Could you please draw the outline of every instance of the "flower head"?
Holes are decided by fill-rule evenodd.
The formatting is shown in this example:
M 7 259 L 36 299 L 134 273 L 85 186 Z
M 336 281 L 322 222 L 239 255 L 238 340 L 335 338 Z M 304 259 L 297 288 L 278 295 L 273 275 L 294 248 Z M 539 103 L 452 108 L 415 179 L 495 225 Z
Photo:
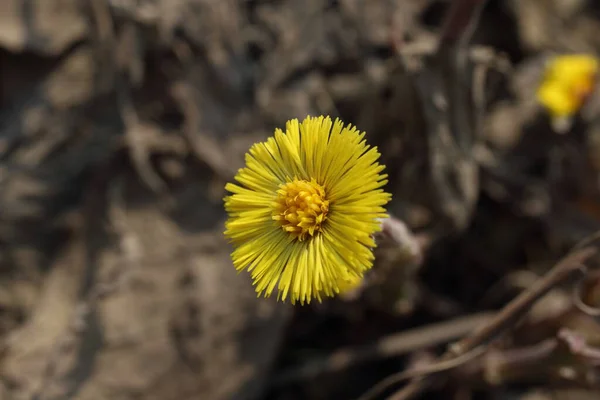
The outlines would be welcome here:
M 548 111 L 553 119 L 569 118 L 577 113 L 593 90 L 596 82 L 596 75 L 598 71 L 598 61 L 594 56 L 583 54 L 570 54 L 556 57 L 547 64 L 543 78 L 537 91 L 537 96 L 538 100 Z
M 384 167 L 377 162 L 380 155 L 376 147 L 371 148 L 364 139 L 365 134 L 350 125 L 345 127 L 341 121 L 322 117 L 307 117 L 301 124 L 295 119 L 286 123 L 286 132 L 276 128 L 275 135 L 264 142 L 254 144 L 246 155 L 246 166 L 239 170 L 235 178 L 238 184 L 228 183 L 225 188 L 232 194 L 224 198 L 226 210 L 229 214 L 225 234 L 235 246 L 232 258 L 236 270 L 249 270 L 259 296 L 263 293 L 267 298 L 277 288 L 279 298 L 285 300 L 289 295 L 292 302 L 309 303 L 313 297 L 320 301 L 323 295 L 333 296 L 346 288 L 344 282 L 359 282 L 365 272 L 372 267 L 374 242 L 373 234 L 381 229 L 379 218 L 386 217 L 384 206 L 392 197 L 381 188 L 387 183 Z

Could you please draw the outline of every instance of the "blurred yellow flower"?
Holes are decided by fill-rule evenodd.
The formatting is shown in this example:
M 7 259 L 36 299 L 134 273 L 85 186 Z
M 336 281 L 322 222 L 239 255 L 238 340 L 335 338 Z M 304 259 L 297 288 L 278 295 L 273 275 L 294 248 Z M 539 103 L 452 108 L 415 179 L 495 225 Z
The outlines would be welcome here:
M 232 253 L 233 264 L 238 271 L 247 269 L 250 273 L 258 295 L 270 296 L 276 287 L 280 299 L 285 300 L 289 295 L 292 302 L 309 303 L 313 297 L 321 301 L 321 295 L 332 296 L 360 281 L 365 271 L 372 267 L 374 242 L 372 235 L 381 229 L 379 218 L 386 217 L 384 206 L 392 197 L 381 188 L 387 183 L 384 167 L 377 162 L 380 156 L 376 147 L 371 148 L 364 139 L 365 134 L 350 125 L 346 126 L 338 119 L 333 123 L 329 117 L 308 117 L 301 123 L 296 119 L 287 122 L 285 134 L 280 128 L 265 142 L 254 144 L 246 155 L 246 166 L 238 171 L 235 180 L 240 184 L 228 183 L 224 188 L 232 194 L 224 198 L 225 208 L 229 215 L 225 233 L 235 247 Z
M 598 62 L 597 58 L 590 55 L 582 54 L 571 54 L 556 57 L 548 63 L 541 83 L 537 91 L 537 96 L 538 100 L 548 111 L 553 119 L 559 119 L 569 118 L 576 114 L 583 105 L 585 101 L 594 89 L 598 67 Z

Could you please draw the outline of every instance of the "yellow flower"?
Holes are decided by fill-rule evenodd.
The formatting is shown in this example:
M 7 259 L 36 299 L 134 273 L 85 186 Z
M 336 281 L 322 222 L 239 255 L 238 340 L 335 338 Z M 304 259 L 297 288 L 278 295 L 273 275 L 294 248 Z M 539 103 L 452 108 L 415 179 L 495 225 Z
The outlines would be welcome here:
M 570 54 L 556 57 L 548 63 L 541 83 L 537 91 L 537 96 L 538 100 L 549 112 L 553 119 L 561 119 L 568 118 L 576 114 L 593 90 L 595 85 L 596 74 L 598 69 L 598 60 L 593 56 L 582 54 Z
M 258 295 L 270 296 L 277 286 L 278 298 L 285 300 L 289 295 L 292 302 L 309 303 L 313 297 L 321 301 L 321 295 L 332 296 L 344 289 L 344 281 L 356 282 L 372 266 L 375 243 L 372 235 L 381 229 L 379 218 L 386 218 L 384 206 L 392 197 L 381 188 L 387 183 L 384 167 L 377 162 L 380 156 L 376 147 L 371 148 L 364 139 L 365 134 L 350 125 L 345 127 L 341 121 L 322 117 L 308 117 L 300 124 L 297 119 L 286 122 L 286 132 L 276 128 L 274 136 L 263 142 L 254 144 L 246 155 L 246 166 L 239 170 L 235 178 L 239 184 L 229 183 L 224 188 L 232 194 L 224 198 L 225 208 L 229 215 L 225 233 L 235 247 L 232 253 L 233 264 L 238 271 L 247 269 L 250 273 Z

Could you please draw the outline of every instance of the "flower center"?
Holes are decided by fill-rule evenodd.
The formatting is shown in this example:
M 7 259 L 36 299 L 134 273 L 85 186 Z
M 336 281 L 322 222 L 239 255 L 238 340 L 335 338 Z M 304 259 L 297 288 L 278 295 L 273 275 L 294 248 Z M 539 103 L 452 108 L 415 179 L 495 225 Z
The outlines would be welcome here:
M 280 189 L 278 190 L 272 218 L 279 223 L 283 230 L 289 233 L 301 241 L 306 239 L 307 235 L 314 236 L 321 228 L 322 223 L 326 220 L 329 207 L 329 201 L 325 199 L 325 193 L 324 188 L 313 179 L 311 181 L 294 179 L 294 181 L 280 185 Z

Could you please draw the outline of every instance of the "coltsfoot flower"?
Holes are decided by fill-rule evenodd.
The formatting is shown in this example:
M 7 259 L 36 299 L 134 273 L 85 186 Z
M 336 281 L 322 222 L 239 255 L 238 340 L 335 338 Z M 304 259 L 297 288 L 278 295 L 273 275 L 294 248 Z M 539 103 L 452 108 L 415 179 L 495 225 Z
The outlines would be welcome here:
M 358 283 L 373 263 L 374 233 L 381 230 L 380 218 L 386 218 L 385 206 L 392 197 L 381 188 L 387 183 L 387 175 L 382 173 L 385 167 L 377 162 L 380 156 L 376 147 L 369 147 L 364 139 L 365 133 L 338 120 L 333 123 L 329 117 L 308 117 L 301 123 L 296 119 L 286 122 L 286 132 L 276 128 L 274 136 L 263 142 L 254 144 L 246 155 L 246 166 L 240 169 L 235 177 L 237 184 L 229 183 L 224 188 L 232 194 L 224 198 L 225 208 L 229 215 L 225 233 L 235 247 L 232 253 L 233 264 L 238 271 L 246 270 L 250 273 L 258 295 L 271 296 L 276 287 L 280 299 L 285 300 L 289 296 L 292 302 L 309 303 L 313 297 L 321 301 L 323 295 L 330 297 L 346 289 L 344 282 Z
M 597 58 L 591 55 L 583 54 L 569 54 L 555 57 L 547 63 L 543 77 L 536 93 L 538 101 L 545 107 L 553 120 L 553 124 L 560 125 L 562 121 L 570 119 L 578 112 L 594 89 L 599 66 Z

